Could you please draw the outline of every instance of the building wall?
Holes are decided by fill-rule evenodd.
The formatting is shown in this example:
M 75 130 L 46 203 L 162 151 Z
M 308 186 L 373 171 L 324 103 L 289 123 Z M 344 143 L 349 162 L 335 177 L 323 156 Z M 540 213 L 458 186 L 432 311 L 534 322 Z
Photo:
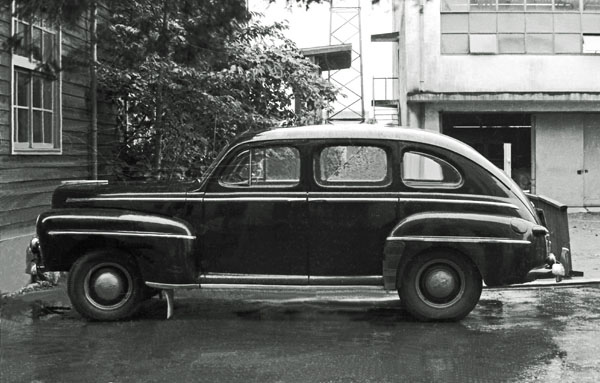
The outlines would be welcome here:
M 408 92 L 420 90 L 435 92 L 530 92 L 534 91 L 543 92 L 561 91 L 600 92 L 600 55 L 562 54 L 535 55 L 531 54 L 485 54 L 481 55 L 467 54 L 441 55 L 441 33 L 440 0 L 423 1 L 423 17 L 420 21 L 419 0 L 406 0 L 405 10 L 406 14 L 405 48 L 402 53 L 408 62 L 407 83 Z M 420 62 L 421 38 L 424 43 L 422 52 L 423 64 L 421 69 Z M 398 5 L 397 9 L 402 9 L 403 5 Z M 400 18 L 398 10 L 395 17 Z M 600 33 L 600 24 L 597 32 Z
M 441 54 L 441 23 L 440 0 L 397 0 L 394 4 L 395 25 L 400 34 L 400 41 L 397 47 L 399 53 L 394 66 L 405 85 L 399 85 L 403 125 L 441 132 L 441 113 L 448 112 L 499 113 L 524 112 L 533 115 L 534 142 L 532 146 L 534 190 L 572 206 L 600 206 L 600 101 L 600 55 L 564 54 Z M 410 95 L 429 92 L 464 94 L 453 101 L 411 101 Z M 523 102 L 510 94 L 530 93 Z M 576 174 L 579 169 L 584 169 L 584 174 Z M 600 31 L 600 24 L 591 27 Z M 597 12 L 592 18 L 600 20 Z M 590 96 L 579 97 L 582 92 Z M 506 92 L 506 97 L 499 95 Z M 561 152 L 564 147 L 570 148 Z
M 27 282 L 28 277 L 24 272 L 25 265 L 24 258 L 25 247 L 34 232 L 34 225 L 36 217 L 50 206 L 52 192 L 63 180 L 78 179 L 88 179 L 90 175 L 90 162 L 89 135 L 90 125 L 89 72 L 87 68 L 62 72 L 62 154 L 28 155 L 11 153 L 11 54 L 0 50 L 0 272 L 0 292 L 16 290 Z M 110 158 L 110 144 L 114 136 L 114 116 L 108 106 L 101 106 L 98 111 L 100 161 Z M 86 32 L 84 20 L 79 27 L 62 28 L 62 50 L 63 60 L 70 53 L 85 54 Z M 0 40 L 4 40 L 11 35 L 11 15 L 3 12 L 0 15 Z M 110 170 L 105 161 L 100 167 L 100 175 L 105 176 Z

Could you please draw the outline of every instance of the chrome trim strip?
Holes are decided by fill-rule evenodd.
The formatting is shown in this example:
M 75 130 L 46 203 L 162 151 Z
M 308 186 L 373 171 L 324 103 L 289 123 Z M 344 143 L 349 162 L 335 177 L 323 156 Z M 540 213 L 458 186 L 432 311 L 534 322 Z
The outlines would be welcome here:
M 196 236 L 176 234 L 168 234 L 155 232 L 113 231 L 98 231 L 90 230 L 92 231 L 74 230 L 55 230 L 47 232 L 50 235 L 95 235 L 118 236 L 150 237 L 171 238 L 191 239 L 190 240 L 196 239 Z
M 45 223 L 47 220 L 58 219 L 67 219 L 84 220 L 107 221 L 139 221 L 141 217 L 144 222 L 160 224 L 179 228 L 185 231 L 187 235 L 192 235 L 191 231 L 183 224 L 169 219 L 155 216 L 148 216 L 142 215 L 138 216 L 131 214 L 122 214 L 124 215 L 110 217 L 104 216 L 80 215 L 59 215 L 49 216 L 43 219 L 41 223 Z
M 520 209 L 514 205 L 509 203 L 488 201 L 474 200 L 445 199 L 437 198 L 406 198 L 400 197 L 400 202 L 423 202 L 446 203 L 462 204 L 477 205 L 481 205 L 503 207 L 510 208 L 516 210 Z
M 223 283 L 238 284 L 242 283 L 251 284 L 275 284 L 298 285 L 304 285 L 308 284 L 308 275 L 283 275 L 261 274 L 247 274 L 225 273 L 206 273 L 200 275 L 199 280 L 201 284 L 218 284 Z
M 87 198 L 67 198 L 66 202 L 68 203 L 70 202 L 74 203 L 78 202 L 101 201 L 185 201 L 187 197 L 91 197 Z
M 387 241 L 403 241 L 426 242 L 446 242 L 469 243 L 492 243 L 515 244 L 524 244 L 528 245 L 532 243 L 527 240 L 520 240 L 505 238 L 478 237 L 442 236 L 402 236 L 400 237 L 387 237 Z
M 206 198 L 190 199 L 191 200 L 203 200 L 207 202 L 253 202 L 251 201 L 260 202 L 277 202 L 281 201 L 286 202 L 303 202 L 307 201 L 306 197 L 301 198 L 287 197 L 228 197 L 218 198 L 204 197 Z
M 160 289 L 170 289 L 189 288 L 198 288 L 202 287 L 198 284 L 172 284 L 153 282 L 146 281 L 145 284 L 150 287 Z
M 329 202 L 327 201 L 334 202 L 399 202 L 398 198 L 387 198 L 383 197 L 379 198 L 375 197 L 320 197 L 309 197 L 307 202 Z
M 216 192 L 206 193 L 192 192 L 188 194 L 202 194 L 206 197 L 217 197 L 221 196 L 228 197 L 240 197 L 251 196 L 254 194 L 267 194 L 277 196 L 306 196 L 308 192 L 305 191 L 301 192 L 296 192 L 292 191 L 286 192 L 281 192 L 259 191 L 248 191 L 244 192 Z
M 312 285 L 377 285 L 383 285 L 383 275 L 371 275 L 369 276 L 309 276 L 309 284 Z
M 172 196 L 183 195 L 183 196 L 187 195 L 187 192 L 129 192 L 125 193 L 114 193 L 98 194 L 98 197 L 123 197 L 132 195 L 147 196 Z

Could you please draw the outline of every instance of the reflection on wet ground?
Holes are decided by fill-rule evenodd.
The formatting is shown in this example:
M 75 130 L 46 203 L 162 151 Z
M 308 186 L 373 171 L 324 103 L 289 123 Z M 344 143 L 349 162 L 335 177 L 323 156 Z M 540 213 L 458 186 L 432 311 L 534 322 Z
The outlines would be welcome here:
M 157 299 L 148 302 L 138 317 L 130 321 L 114 323 L 87 322 L 72 311 L 63 291 L 42 292 L 2 302 L 1 343 L 1 381 L 26 381 L 63 382 L 67 381 L 114 382 L 140 381 L 149 382 L 180 381 L 229 382 L 491 382 L 523 381 L 560 382 L 566 381 L 600 382 L 600 286 L 531 289 L 486 290 L 474 312 L 460 323 L 422 323 L 414 321 L 400 306 L 395 295 L 367 289 L 352 291 L 307 292 L 302 290 L 213 290 L 177 292 L 175 318 L 165 322 L 165 302 Z

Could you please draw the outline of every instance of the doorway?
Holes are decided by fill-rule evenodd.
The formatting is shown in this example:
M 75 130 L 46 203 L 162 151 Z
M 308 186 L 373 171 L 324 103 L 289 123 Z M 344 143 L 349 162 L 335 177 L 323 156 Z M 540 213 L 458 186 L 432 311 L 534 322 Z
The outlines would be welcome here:
M 442 132 L 471 146 L 500 169 L 504 169 L 523 190 L 530 191 L 532 183 L 532 149 L 531 138 L 532 118 L 530 114 L 520 113 L 441 113 Z

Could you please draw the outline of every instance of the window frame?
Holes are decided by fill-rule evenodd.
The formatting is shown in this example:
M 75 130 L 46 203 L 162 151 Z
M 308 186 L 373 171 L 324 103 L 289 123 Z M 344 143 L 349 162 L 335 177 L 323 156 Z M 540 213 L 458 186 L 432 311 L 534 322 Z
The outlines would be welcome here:
M 269 145 L 249 146 L 242 147 L 226 156 L 229 158 L 224 158 L 223 162 L 218 165 L 220 169 L 216 175 L 215 180 L 219 187 L 226 189 L 248 190 L 271 189 L 277 189 L 296 188 L 302 183 L 302 166 L 302 153 L 299 147 L 286 143 L 277 143 Z M 249 170 L 249 177 L 246 184 L 232 184 L 223 182 L 222 178 L 227 172 L 228 167 L 239 158 L 249 152 L 249 163 L 251 164 L 253 150 L 268 149 L 272 149 L 273 148 L 286 148 L 294 150 L 297 155 L 297 159 L 300 167 L 298 179 L 293 181 L 295 183 L 269 185 L 267 182 L 255 185 L 252 185 L 252 177 L 250 176 L 251 168 Z
M 315 147 L 312 158 L 312 178 L 316 186 L 329 189 L 355 189 L 359 188 L 376 189 L 381 189 L 390 187 L 393 182 L 393 152 L 391 148 L 386 145 L 379 143 L 355 141 L 350 142 L 346 141 L 331 141 Z M 386 156 L 386 176 L 380 181 L 343 181 L 323 182 L 320 178 L 320 164 L 321 153 L 327 148 L 340 146 L 353 147 L 367 146 L 382 149 Z
M 437 189 L 452 190 L 460 189 L 465 183 L 465 178 L 463 174 L 456 165 L 453 164 L 446 159 L 441 157 L 437 154 L 427 152 L 421 148 L 407 147 L 401 151 L 400 162 L 400 179 L 403 185 L 408 188 L 418 190 L 426 189 L 427 190 Z M 458 174 L 460 178 L 459 182 L 455 183 L 450 183 L 442 181 L 430 180 L 413 180 L 404 178 L 404 158 L 407 153 L 419 155 L 429 159 L 437 163 L 441 163 L 446 165 Z
M 33 81 L 29 81 L 28 100 L 28 142 L 18 142 L 17 121 L 17 109 L 26 109 L 18 104 L 16 88 L 17 72 L 27 74 L 31 80 L 35 75 L 44 78 L 45 74 L 38 69 L 43 62 L 33 57 L 33 51 L 29 51 L 29 56 L 18 55 L 14 48 L 10 51 L 10 70 L 11 102 L 9 114 L 10 119 L 11 155 L 62 155 L 63 151 L 62 140 L 62 72 L 60 71 L 52 81 L 53 87 L 51 96 L 52 108 L 45 111 L 43 101 L 44 96 L 42 91 L 42 107 L 33 107 Z M 10 36 L 14 36 L 17 32 L 17 23 L 24 23 L 29 26 L 31 40 L 33 28 L 39 28 L 43 32 L 52 33 L 54 37 L 54 56 L 59 67 L 62 60 L 62 29 L 59 25 L 54 29 L 38 22 L 28 22 L 17 18 L 14 14 L 16 7 L 14 0 L 11 7 L 10 27 Z M 45 112 L 51 111 L 53 124 L 52 131 L 52 143 L 33 142 L 33 111 L 41 111 L 43 121 Z M 40 43 L 41 53 L 43 57 L 43 47 L 45 43 L 44 34 L 42 33 Z

